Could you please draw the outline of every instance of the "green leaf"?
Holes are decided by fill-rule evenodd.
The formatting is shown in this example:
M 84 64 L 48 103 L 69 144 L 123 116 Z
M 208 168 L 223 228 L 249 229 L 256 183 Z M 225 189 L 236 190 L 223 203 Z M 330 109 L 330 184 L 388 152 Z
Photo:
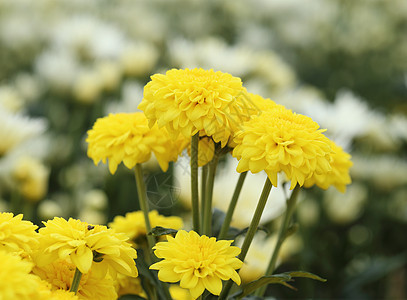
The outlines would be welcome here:
M 151 229 L 153 230 L 147 234 L 150 235 L 157 236 L 168 235 L 175 235 L 177 232 L 177 230 L 169 228 L 165 228 L 160 226 L 157 226 Z
M 303 271 L 293 271 L 289 272 L 286 272 L 281 274 L 287 275 L 293 278 L 297 277 L 308 278 L 316 280 L 323 282 L 326 282 L 327 280 L 316 275 L 315 274 Z
M 254 291 L 263 286 L 269 284 L 280 284 L 290 288 L 296 290 L 294 287 L 287 283 L 287 282 L 292 281 L 291 276 L 284 274 L 277 274 L 275 275 L 263 276 L 258 279 L 247 284 L 242 287 L 242 290 L 235 294 L 233 296 L 239 299 L 254 292 Z

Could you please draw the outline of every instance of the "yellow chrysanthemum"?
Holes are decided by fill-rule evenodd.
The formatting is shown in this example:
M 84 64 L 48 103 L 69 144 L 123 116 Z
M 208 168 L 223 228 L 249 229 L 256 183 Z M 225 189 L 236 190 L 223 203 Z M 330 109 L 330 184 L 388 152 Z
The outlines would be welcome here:
M 282 170 L 291 181 L 291 190 L 298 184 L 302 186 L 306 179 L 311 178 L 315 174 L 325 174 L 332 169 L 330 163 L 332 159 L 329 139 L 323 135 L 324 130 L 319 129 L 319 125 L 310 118 L 293 112 L 281 106 L 276 107 L 263 112 L 260 116 L 254 118 L 243 124 L 242 128 L 236 135 L 234 141 L 237 144 L 233 151 L 233 156 L 239 159 L 239 163 L 237 169 L 238 172 L 250 171 L 256 173 L 265 170 L 270 180 L 274 186 L 277 186 L 277 174 Z
M 163 258 L 163 260 L 152 265 L 150 269 L 159 270 L 158 277 L 161 281 L 174 283 L 180 281 L 180 286 L 189 290 L 194 299 L 198 298 L 206 289 L 213 294 L 219 295 L 222 289 L 222 280 L 227 280 L 231 279 L 239 285 L 241 280 L 238 274 L 235 270 L 240 268 L 243 263 L 236 256 L 241 252 L 240 248 L 231 245 L 232 241 L 221 240 L 217 242 L 215 238 L 210 238 L 204 235 L 200 236 L 194 231 L 187 232 L 183 230 L 179 230 L 175 237 L 167 236 L 167 242 L 162 242 L 158 243 L 154 246 L 155 254 L 158 258 Z
M 325 174 L 319 174 L 315 173 L 311 178 L 307 179 L 304 183 L 304 187 L 309 187 L 315 184 L 319 187 L 326 190 L 332 185 L 336 187 L 340 191 L 344 193 L 346 190 L 346 185 L 351 184 L 351 179 L 349 173 L 349 168 L 353 165 L 350 154 L 346 153 L 341 147 L 337 145 L 332 141 L 330 141 L 330 145 L 333 151 L 331 155 L 332 157 L 331 165 L 332 169 L 331 171 Z
M 45 266 L 39 267 L 38 266 L 34 267 L 33 272 L 42 279 L 50 283 L 52 290 L 60 290 L 69 291 L 73 280 L 76 267 L 74 264 L 70 263 L 66 260 L 57 260 L 52 263 Z M 83 274 L 81 278 L 77 294 L 79 299 L 87 299 L 91 300 L 96 299 L 104 299 L 109 300 L 118 298 L 115 288 L 113 279 L 109 276 L 102 278 L 95 277 L 91 269 L 87 274 Z
M 156 126 L 149 128 L 147 119 L 142 112 L 135 113 L 126 113 L 110 114 L 106 117 L 97 119 L 92 129 L 88 131 L 88 138 L 85 140 L 89 143 L 87 155 L 97 164 L 101 161 L 105 164 L 108 160 L 109 170 L 113 175 L 116 171 L 118 165 L 122 162 L 127 168 L 131 169 L 138 163 L 142 163 L 148 161 L 153 153 L 163 171 L 167 171 L 169 162 L 177 160 L 178 156 L 186 146 L 188 141 L 184 139 L 180 139 L 174 142 L 169 136 L 165 129 L 160 129 Z
M 30 274 L 33 264 L 30 262 L 23 260 L 18 256 L 4 251 L 0 251 L 0 259 L 1 263 L 0 274 L 0 299 L 25 299 L 29 300 L 34 299 L 41 299 L 41 288 L 37 276 Z
M 116 216 L 112 222 L 108 224 L 110 228 L 114 229 L 116 232 L 120 232 L 125 234 L 129 239 L 133 241 L 137 239 L 141 236 L 145 236 L 147 232 L 145 224 L 144 215 L 142 211 L 137 211 L 133 212 L 129 212 L 124 216 Z M 183 228 L 183 222 L 181 218 L 176 216 L 172 216 L 168 217 L 161 215 L 155 210 L 149 212 L 149 217 L 150 223 L 152 228 L 159 226 L 166 228 L 171 228 L 177 230 Z
M 10 252 L 14 252 L 18 253 L 22 251 L 26 253 L 30 253 L 38 247 L 38 234 L 35 230 L 39 227 L 28 221 L 22 220 L 23 216 L 22 214 L 15 216 L 11 213 L 0 213 L 0 249 Z
M 138 295 L 145 298 L 146 296 L 143 290 L 141 285 L 140 278 L 138 277 L 131 277 L 120 274 L 119 273 L 115 281 L 115 285 L 116 291 L 119 297 L 123 295 Z
M 79 269 L 81 273 L 86 274 L 91 268 L 94 275 L 99 278 L 104 278 L 108 272 L 113 278 L 119 273 L 130 276 L 137 276 L 138 274 L 134 259 L 137 257 L 136 250 L 132 248 L 126 235 L 122 233 L 117 233 L 113 230 L 101 225 L 90 225 L 85 222 L 71 218 L 67 221 L 62 218 L 55 217 L 55 218 L 44 223 L 45 226 L 39 230 L 40 236 L 40 247 L 34 258 L 37 265 L 41 267 L 53 262 L 58 259 L 70 259 L 75 266 Z
M 241 123 L 249 118 L 247 107 L 244 102 L 244 96 L 246 92 L 242 85 L 241 79 L 219 71 L 196 69 L 186 69 L 182 70 L 172 69 L 163 74 L 158 74 L 151 76 L 151 81 L 144 87 L 144 97 L 138 108 L 143 110 L 149 120 L 150 127 L 157 122 L 160 128 L 165 126 L 171 136 L 175 138 L 181 133 L 188 138 L 200 131 L 200 136 L 211 136 L 215 142 L 220 142 L 223 148 Z

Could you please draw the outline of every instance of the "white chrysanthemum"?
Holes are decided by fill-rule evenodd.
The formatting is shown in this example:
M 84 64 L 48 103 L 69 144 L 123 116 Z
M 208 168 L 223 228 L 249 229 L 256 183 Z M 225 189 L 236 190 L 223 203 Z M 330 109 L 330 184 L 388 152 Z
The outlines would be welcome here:
M 45 120 L 41 119 L 34 119 L 24 116 L 20 114 L 13 114 L 8 112 L 4 110 L 0 106 L 0 119 L 2 123 L 2 126 L 0 126 L 0 156 L 4 155 L 23 142 L 44 132 L 46 128 Z
M 83 15 L 67 19 L 56 26 L 51 37 L 57 47 L 68 49 L 77 53 L 86 54 L 96 58 L 117 58 L 125 43 L 125 39 L 124 35 L 120 29 L 97 18 L 92 17 L 89 15 Z M 86 53 L 80 53 L 84 51 Z
M 214 38 L 206 38 L 195 43 L 182 39 L 176 39 L 170 42 L 169 50 L 170 54 L 170 58 L 174 64 L 179 66 L 182 68 L 189 68 L 200 67 L 204 69 L 210 69 L 212 68 L 235 75 L 240 77 L 248 74 L 253 68 L 253 60 L 255 56 L 249 48 L 240 46 L 229 46 L 222 40 Z

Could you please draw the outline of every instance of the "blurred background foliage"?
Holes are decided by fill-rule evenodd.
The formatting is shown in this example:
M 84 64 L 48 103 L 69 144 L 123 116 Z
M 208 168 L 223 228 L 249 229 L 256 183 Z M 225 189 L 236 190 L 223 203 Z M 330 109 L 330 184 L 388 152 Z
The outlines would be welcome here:
M 298 293 L 279 286 L 269 287 L 268 295 L 278 298 L 406 299 L 407 217 L 407 2 L 403 0 L 327 0 L 260 0 L 192 1 L 182 0 L 130 1 L 98 1 L 2 0 L 0 6 L 0 205 L 2 211 L 24 212 L 26 218 L 38 223 L 55 216 L 76 217 L 88 222 L 106 224 L 115 216 L 138 209 L 133 173 L 121 167 L 115 176 L 110 176 L 105 165 L 94 166 L 86 154 L 86 132 L 98 118 L 110 113 L 136 111 L 149 76 L 173 68 L 212 68 L 241 77 L 247 89 L 311 117 L 322 126 L 330 137 L 352 154 L 354 166 L 351 170 L 353 182 L 344 195 L 332 189 L 325 191 L 314 189 L 303 191 L 295 217 L 300 229 L 282 251 L 279 271 L 302 269 L 329 279 L 327 283 L 299 280 L 295 283 Z M 188 213 L 188 157 L 184 156 L 165 174 L 160 173 L 154 158 L 145 166 L 150 205 L 166 215 Z M 226 162 L 219 171 L 217 204 L 225 202 L 224 188 L 233 189 L 237 177 L 226 175 L 233 171 L 233 162 Z M 241 197 L 241 213 L 248 215 L 244 207 L 252 207 L 264 179 L 253 175 L 243 188 L 248 190 Z M 263 223 L 273 231 L 284 208 L 284 201 L 277 195 L 269 208 Z M 254 260 L 271 251 L 269 247 L 260 247 Z M 236 227 L 248 226 L 237 219 Z

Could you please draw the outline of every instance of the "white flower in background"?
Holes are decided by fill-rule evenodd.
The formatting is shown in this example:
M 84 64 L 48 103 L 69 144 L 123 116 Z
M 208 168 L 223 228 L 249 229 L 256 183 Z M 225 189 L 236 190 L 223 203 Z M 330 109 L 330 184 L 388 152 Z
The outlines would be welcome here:
M 46 83 L 51 89 L 63 91 L 69 91 L 75 81 L 77 75 L 79 71 L 80 67 L 79 63 L 76 58 L 71 52 L 64 50 L 49 49 L 40 54 L 37 58 L 35 64 L 35 69 L 38 74 Z
M 102 211 L 107 208 L 108 203 L 108 199 L 106 194 L 103 190 L 97 189 L 93 189 L 84 193 L 82 201 L 83 207 L 89 209 L 98 211 Z
M 63 209 L 60 204 L 56 201 L 50 199 L 46 199 L 46 200 L 41 201 L 38 207 L 37 212 L 38 215 L 40 219 L 45 220 L 53 219 L 55 217 L 59 217 L 64 215 L 63 210 Z
M 7 14 L 2 14 L 0 21 L 0 39 L 2 47 L 5 47 L 15 49 L 21 49 L 26 48 L 30 45 L 35 45 L 42 38 L 41 27 L 41 22 L 39 22 L 33 18 L 28 18 L 25 14 L 19 13 L 13 13 L 9 14 L 5 13 Z
M 350 223 L 356 220 L 363 213 L 368 194 L 368 189 L 363 185 L 358 183 L 354 183 L 348 187 L 345 193 L 340 193 L 335 189 L 331 188 L 327 190 L 324 194 L 324 198 L 323 202 L 324 208 L 327 214 L 332 221 L 336 223 L 345 225 Z
M 48 190 L 48 181 L 50 170 L 49 168 L 45 166 L 42 162 L 32 157 L 27 156 L 23 156 L 17 160 L 13 170 L 13 176 L 16 182 L 19 191 L 22 196 L 29 201 L 36 202 L 42 200 L 46 194 Z
M 249 172 L 247 175 L 234 212 L 231 225 L 241 228 L 249 226 L 262 191 L 267 175 L 262 173 L 252 174 Z M 228 157 L 224 166 L 219 168 L 215 179 L 213 195 L 213 207 L 226 212 L 233 194 L 237 182 L 240 174 L 236 172 L 237 162 L 234 158 Z M 190 169 L 188 157 L 180 157 L 177 163 L 174 164 L 175 184 L 180 193 L 179 197 L 184 204 L 189 208 L 191 199 L 190 184 Z M 274 219 L 282 214 L 286 207 L 285 203 L 286 199 L 285 195 L 290 196 L 290 192 L 288 188 L 284 191 L 281 184 L 278 188 L 272 188 L 271 192 L 261 218 L 262 223 L 267 222 Z
M 292 87 L 297 81 L 296 76 L 294 72 L 290 66 L 286 63 L 275 53 L 271 51 L 265 51 L 263 52 L 259 52 L 255 54 L 251 62 L 253 65 L 253 69 L 254 75 L 256 75 L 269 86 L 271 93 L 277 93 L 281 91 Z
M 315 199 L 308 197 L 302 200 L 301 199 L 303 194 L 300 193 L 299 198 L 299 202 L 296 209 L 296 212 L 300 225 L 307 226 L 312 226 L 318 224 L 318 222 L 320 218 L 320 206 L 319 202 Z
M 122 71 L 118 62 L 111 60 L 105 60 L 97 62 L 95 68 L 100 77 L 101 83 L 102 88 L 107 91 L 112 91 L 116 89 L 120 84 L 122 75 Z
M 126 80 L 122 85 L 122 90 L 121 94 L 122 96 L 120 101 L 111 101 L 106 104 L 105 109 L 105 115 L 108 115 L 110 113 L 121 113 L 136 112 L 141 110 L 137 108 L 143 97 L 143 85 L 137 81 L 130 80 Z
M 101 74 L 95 70 L 89 69 L 83 69 L 78 73 L 75 81 L 73 87 L 73 94 L 76 100 L 81 103 L 88 104 L 92 104 L 98 101 L 102 92 L 103 84 L 103 79 Z
M 405 115 L 399 114 L 389 115 L 388 125 L 386 126 L 390 129 L 388 133 L 392 134 L 394 139 L 401 142 L 402 141 L 407 142 L 407 118 Z
M 101 18 L 96 18 L 91 15 L 75 15 L 62 20 L 57 25 L 53 31 L 51 39 L 55 46 L 60 49 L 66 49 L 86 58 L 113 59 L 119 57 L 121 49 L 124 47 L 126 39 L 121 30 L 114 25 L 103 22 Z
M 229 46 L 222 40 L 214 38 L 207 38 L 196 42 L 188 41 L 184 39 L 175 39 L 169 42 L 169 49 L 170 59 L 173 65 L 177 65 L 181 68 L 195 68 L 212 69 L 226 72 L 239 77 L 247 75 L 253 68 L 253 60 L 256 57 L 250 48 L 237 45 L 233 46 Z
M 38 100 L 43 91 L 43 87 L 38 77 L 28 73 L 21 73 L 16 76 L 14 84 L 16 89 L 22 97 L 23 98 L 27 100 L 27 102 L 32 102 Z
M 159 56 L 157 49 L 151 44 L 144 42 L 137 42 L 139 43 L 128 44 L 121 49 L 120 60 L 121 66 L 123 71 L 126 75 L 133 76 L 141 76 L 150 74 L 155 66 Z
M 23 108 L 24 102 L 24 101 L 16 89 L 10 86 L 4 85 L 5 86 L 0 86 L 0 104 L 1 108 L 0 109 L 6 109 L 11 112 L 14 113 L 19 111 Z
M 251 244 L 243 265 L 239 273 L 243 282 L 247 283 L 257 279 L 264 275 L 270 260 L 277 241 L 277 232 L 268 237 L 267 238 L 265 232 L 258 231 L 255 236 Z M 303 249 L 303 244 L 299 235 L 295 234 L 287 238 L 280 249 L 276 265 L 279 265 Z M 243 243 L 243 238 L 241 237 L 237 239 L 236 245 L 240 247 Z
M 24 142 L 26 142 L 31 138 L 35 137 L 43 133 L 47 126 L 45 120 L 40 118 L 35 119 L 25 116 L 21 114 L 14 114 L 6 111 L 0 105 L 0 120 L 1 124 L 0 129 L 0 157 L 6 154 L 11 151 Z
M 407 160 L 399 158 L 390 154 L 369 156 L 358 154 L 353 154 L 352 159 L 354 164 L 350 171 L 351 176 L 355 180 L 362 180 L 371 182 L 378 188 L 385 190 L 391 190 L 397 187 L 407 184 Z

